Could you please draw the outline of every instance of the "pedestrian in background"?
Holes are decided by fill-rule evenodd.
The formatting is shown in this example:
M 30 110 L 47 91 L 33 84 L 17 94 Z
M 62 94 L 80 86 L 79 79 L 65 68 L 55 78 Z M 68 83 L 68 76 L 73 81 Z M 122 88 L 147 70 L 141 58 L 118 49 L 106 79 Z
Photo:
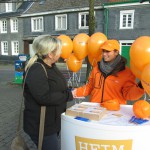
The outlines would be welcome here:
M 85 85 L 81 87 L 77 88 L 73 90 L 73 94 L 74 98 L 77 97 L 86 96 L 90 95 L 90 102 L 102 103 L 103 102 L 110 100 L 117 99 L 120 105 L 121 104 L 126 104 L 127 99 L 128 100 L 136 100 L 140 98 L 144 93 L 144 91 L 140 82 L 139 83 L 138 85 L 136 82 L 136 78 L 128 67 L 126 66 L 127 60 L 119 54 L 120 46 L 118 41 L 116 40 L 108 40 L 100 47 L 102 50 L 102 59 L 92 70 L 90 75 L 88 79 L 88 83 Z
M 25 75 L 27 72 L 27 76 L 25 80 L 24 96 L 25 100 L 24 117 L 24 131 L 30 136 L 34 143 L 38 146 L 39 127 L 40 119 L 40 114 L 41 106 L 46 106 L 45 122 L 44 129 L 44 133 L 42 150 L 58 150 L 60 146 L 59 145 L 59 134 L 61 126 L 61 113 L 65 112 L 66 108 L 66 102 L 73 99 L 71 92 L 67 90 L 67 85 L 66 81 L 64 77 L 55 64 L 55 62 L 59 59 L 61 52 L 62 44 L 60 40 L 49 35 L 42 35 L 35 38 L 33 42 L 33 48 L 36 54 L 30 59 L 25 68 Z M 45 72 L 41 65 L 42 63 L 47 71 L 48 79 Z

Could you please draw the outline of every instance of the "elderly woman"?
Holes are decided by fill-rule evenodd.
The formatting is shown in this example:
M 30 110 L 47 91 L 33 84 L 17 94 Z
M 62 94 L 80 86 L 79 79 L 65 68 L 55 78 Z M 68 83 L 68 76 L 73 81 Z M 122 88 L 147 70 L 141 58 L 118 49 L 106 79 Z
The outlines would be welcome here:
M 40 114 L 41 106 L 46 106 L 45 122 L 44 129 L 44 134 L 42 150 L 59 150 L 59 135 L 61 123 L 60 124 L 61 119 L 60 117 L 62 113 L 66 110 L 66 104 L 68 100 L 72 100 L 72 93 L 67 90 L 67 85 L 64 77 L 58 69 L 54 63 L 59 59 L 61 52 L 62 45 L 60 40 L 56 38 L 52 37 L 48 35 L 43 35 L 34 39 L 33 44 L 33 48 L 36 54 L 31 58 L 26 66 L 25 71 L 26 76 L 25 80 L 24 95 L 25 100 L 24 119 L 24 131 L 30 136 L 34 143 L 38 146 L 39 127 L 40 121 Z M 43 65 L 46 70 L 46 74 L 42 66 Z

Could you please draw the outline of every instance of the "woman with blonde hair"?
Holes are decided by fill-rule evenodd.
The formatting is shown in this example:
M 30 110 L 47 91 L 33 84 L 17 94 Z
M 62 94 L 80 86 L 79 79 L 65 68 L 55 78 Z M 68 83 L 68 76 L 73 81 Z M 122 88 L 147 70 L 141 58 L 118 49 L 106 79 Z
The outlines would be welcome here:
M 33 42 L 33 48 L 36 54 L 30 59 L 25 68 L 25 75 L 27 72 L 27 76 L 25 80 L 24 95 L 25 100 L 24 119 L 24 131 L 30 136 L 34 143 L 38 146 L 39 125 L 40 121 L 40 110 L 41 106 L 46 106 L 45 122 L 44 129 L 44 134 L 42 150 L 59 150 L 59 134 L 61 125 L 60 120 L 61 122 L 61 115 L 66 109 L 66 104 L 68 100 L 73 100 L 72 93 L 67 90 L 67 85 L 66 81 L 64 77 L 55 64 L 55 62 L 59 59 L 61 52 L 62 44 L 60 40 L 49 35 L 42 35 L 35 38 Z M 42 66 L 43 64 L 45 68 L 47 73 L 47 77 Z

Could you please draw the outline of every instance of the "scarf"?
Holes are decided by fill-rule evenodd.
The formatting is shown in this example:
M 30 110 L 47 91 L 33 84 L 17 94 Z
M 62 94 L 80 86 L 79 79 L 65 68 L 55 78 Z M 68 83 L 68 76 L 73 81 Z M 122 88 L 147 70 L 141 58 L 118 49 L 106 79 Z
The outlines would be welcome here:
M 115 59 L 114 61 L 110 62 L 105 62 L 103 58 L 99 64 L 99 67 L 102 73 L 104 73 L 106 76 L 112 72 L 121 60 L 121 56 L 119 54 Z

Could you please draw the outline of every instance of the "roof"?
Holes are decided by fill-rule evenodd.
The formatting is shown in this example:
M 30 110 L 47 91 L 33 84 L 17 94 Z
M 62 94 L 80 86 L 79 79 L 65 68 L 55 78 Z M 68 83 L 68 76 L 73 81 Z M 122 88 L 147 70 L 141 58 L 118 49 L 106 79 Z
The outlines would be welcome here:
M 101 0 L 102 4 L 116 4 L 129 3 L 139 2 L 141 0 Z
M 21 15 L 22 13 L 28 9 L 28 7 L 34 2 L 25 1 L 27 2 L 23 2 L 17 10 L 13 12 L 4 12 L 0 14 L 0 17 L 13 17 Z
M 89 0 L 45 0 L 45 1 L 41 3 L 39 2 L 35 2 L 31 5 L 33 6 L 29 8 L 28 11 L 27 10 L 24 14 L 40 13 L 43 12 L 51 11 L 60 10 L 71 9 L 80 8 L 89 7 Z M 101 0 L 95 0 L 95 6 L 101 6 Z

